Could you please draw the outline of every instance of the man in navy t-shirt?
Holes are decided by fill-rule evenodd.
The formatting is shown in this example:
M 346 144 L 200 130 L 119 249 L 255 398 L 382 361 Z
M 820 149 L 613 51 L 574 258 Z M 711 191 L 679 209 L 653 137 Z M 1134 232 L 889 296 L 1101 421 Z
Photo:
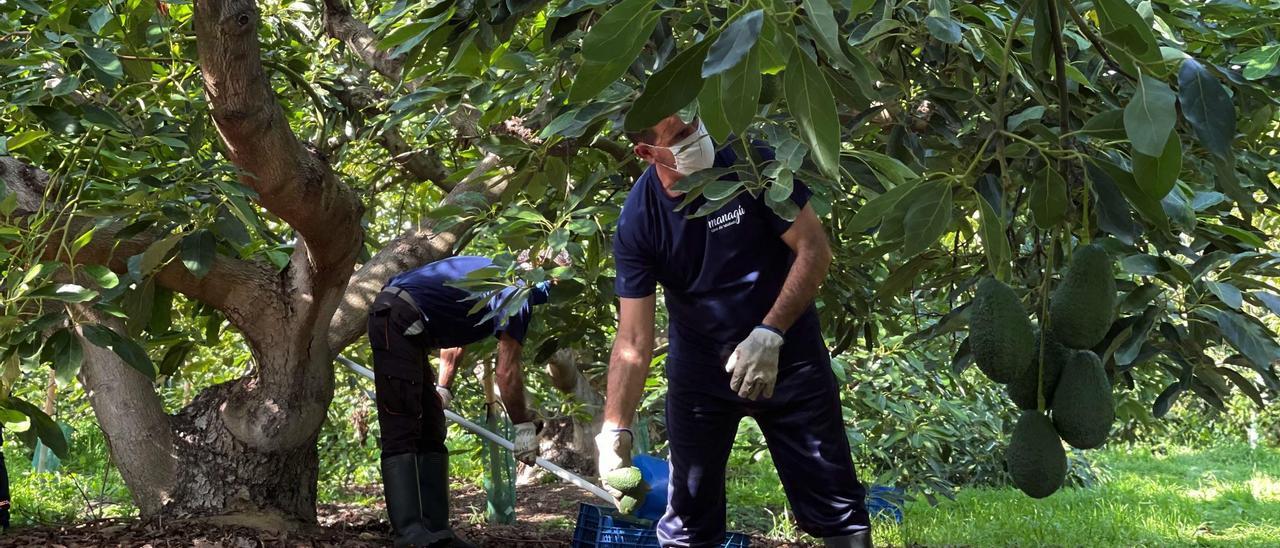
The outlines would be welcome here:
M 437 261 L 393 277 L 376 297 L 369 314 L 368 333 L 373 355 L 378 420 L 381 432 L 381 464 L 388 514 L 397 534 L 397 545 L 438 546 L 471 546 L 453 536 L 448 523 L 448 451 L 445 445 L 446 425 L 442 409 L 449 407 L 452 383 L 465 346 L 493 336 L 498 339 L 497 382 L 506 411 L 514 424 L 514 454 L 518 460 L 531 464 L 537 457 L 538 447 L 534 414 L 527 408 L 519 361 L 531 314 L 530 306 L 547 302 L 549 284 L 505 288 L 474 314 L 470 312 L 477 302 L 467 291 L 450 285 L 476 271 L 495 265 L 489 258 L 460 256 Z M 513 316 L 486 315 L 527 292 L 527 300 Z M 437 380 L 426 358 L 431 349 L 440 349 L 441 369 Z
M 808 202 L 811 192 L 797 181 L 791 198 L 801 211 L 793 222 L 781 218 L 759 197 L 745 191 L 708 216 L 689 218 L 707 201 L 700 197 L 677 212 L 684 195 L 671 190 L 683 177 L 705 168 L 733 166 L 738 156 L 729 146 L 718 151 L 700 124 L 671 116 L 646 131 L 631 134 L 636 154 L 651 165 L 636 182 L 623 206 L 614 240 L 619 323 L 609 368 L 604 428 L 596 440 L 601 478 L 614 469 L 631 465 L 632 432 L 628 429 L 641 399 L 653 349 L 657 284 L 663 285 L 669 320 L 668 333 L 666 424 L 670 450 L 669 505 L 657 528 L 662 546 L 714 546 L 725 536 L 725 471 L 740 418 L 753 416 L 762 430 L 800 528 L 834 547 L 870 546 L 869 517 L 864 505 L 865 491 L 854 472 L 835 379 L 813 301 L 830 264 L 831 253 L 824 229 Z M 773 153 L 763 147 L 753 152 L 768 161 Z

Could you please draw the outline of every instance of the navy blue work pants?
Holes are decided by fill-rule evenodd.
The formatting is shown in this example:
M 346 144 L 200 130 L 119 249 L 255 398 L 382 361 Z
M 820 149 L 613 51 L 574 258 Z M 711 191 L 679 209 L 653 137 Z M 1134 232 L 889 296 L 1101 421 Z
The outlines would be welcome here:
M 729 377 L 720 365 L 667 363 L 669 385 L 666 403 L 666 423 L 670 449 L 670 478 L 667 511 L 658 524 L 658 538 L 663 547 L 700 547 L 721 545 L 726 531 L 725 469 L 741 418 L 754 417 L 763 433 L 783 487 L 801 529 L 817 538 L 852 534 L 870 527 L 869 515 L 865 507 L 865 489 L 856 477 L 842 416 L 837 383 L 827 357 L 782 367 L 773 398 L 749 402 L 729 390 Z M 696 367 L 697 379 L 690 378 Z

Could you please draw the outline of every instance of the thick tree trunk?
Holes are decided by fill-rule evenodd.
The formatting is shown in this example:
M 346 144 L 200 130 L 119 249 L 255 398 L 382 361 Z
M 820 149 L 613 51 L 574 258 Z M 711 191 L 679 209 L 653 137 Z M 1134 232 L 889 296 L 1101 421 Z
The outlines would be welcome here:
M 297 524 L 314 523 L 318 472 L 317 429 L 295 423 L 287 427 L 298 429 L 301 442 L 291 447 L 264 451 L 241 441 L 228 428 L 221 409 L 227 401 L 240 399 L 251 391 L 252 380 L 243 379 L 207 388 L 172 420 L 177 435 L 178 479 L 173 499 L 164 509 L 165 514 L 175 517 L 198 516 L 220 516 L 226 521 L 263 528 L 277 529 Z M 271 405 L 271 398 L 265 398 L 265 405 Z
M 596 473 L 595 465 L 596 453 L 594 438 L 600 431 L 602 419 L 603 398 L 577 366 L 575 353 L 569 349 L 561 349 L 553 355 L 545 368 L 555 389 L 570 395 L 584 406 L 583 414 L 592 418 L 586 421 L 578 420 L 574 417 L 559 417 L 547 421 L 542 432 L 540 450 L 543 457 L 573 471 L 590 476 Z M 529 483 L 540 473 L 527 466 L 522 472 L 521 483 Z
M 129 489 L 133 501 L 143 515 L 155 515 L 172 498 L 177 476 L 176 440 L 161 401 L 150 379 L 127 365 L 111 350 L 100 348 L 81 337 L 84 359 L 78 378 L 84 386 L 99 425 L 106 438 L 112 459 Z M 90 307 L 77 305 L 71 308 L 79 319 L 106 324 L 119 332 L 124 332 L 122 323 L 98 313 Z

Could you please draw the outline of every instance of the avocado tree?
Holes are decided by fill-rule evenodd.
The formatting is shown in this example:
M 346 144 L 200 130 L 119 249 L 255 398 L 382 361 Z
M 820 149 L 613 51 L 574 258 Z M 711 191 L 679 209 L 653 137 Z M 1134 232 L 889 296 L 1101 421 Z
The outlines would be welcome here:
M 613 297 L 608 235 L 637 166 L 622 135 L 672 114 L 698 115 L 719 142 L 747 151 L 753 138 L 772 144 L 777 157 L 703 172 L 681 183 L 698 216 L 711 213 L 740 192 L 761 193 L 782 216 L 796 214 L 786 197 L 798 179 L 815 189 L 814 205 L 835 239 L 836 265 L 819 301 L 836 355 L 859 343 L 933 344 L 966 327 L 968 292 L 988 274 L 1011 285 L 1028 310 L 1043 311 L 1059 265 L 1080 243 L 1097 242 L 1118 260 L 1119 304 L 1098 353 L 1113 380 L 1167 385 L 1151 405 L 1160 416 L 1185 392 L 1216 405 L 1237 389 L 1262 406 L 1280 390 L 1273 364 L 1280 350 L 1259 314 L 1280 314 L 1280 290 L 1275 288 L 1276 115 L 1280 8 L 1260 2 L 1070 1 L 765 0 L 688 3 L 665 0 L 209 1 L 172 3 L 142 0 L 13 2 L 0 17 L 0 90 L 4 327 L 5 392 L 51 367 L 59 381 L 83 383 L 121 473 L 144 514 L 205 515 L 272 514 L 289 520 L 314 520 L 317 434 L 333 394 L 333 358 L 361 337 L 365 308 L 388 276 L 468 247 L 493 251 L 531 249 L 530 271 L 509 251 L 499 256 L 500 269 L 470 284 L 478 294 L 512 277 L 560 278 L 563 298 L 530 348 L 536 359 L 573 344 L 598 358 L 607 346 Z M 167 414 L 154 386 L 180 372 L 192 346 L 216 339 L 226 323 L 243 335 L 254 361 L 242 378 L 207 388 L 175 414 Z M 37 407 L 11 396 L 4 407 L 28 417 L 46 445 L 64 451 L 61 433 Z M 540 260 L 564 251 L 575 259 L 572 267 Z M 971 362 L 966 344 L 956 346 L 956 370 Z

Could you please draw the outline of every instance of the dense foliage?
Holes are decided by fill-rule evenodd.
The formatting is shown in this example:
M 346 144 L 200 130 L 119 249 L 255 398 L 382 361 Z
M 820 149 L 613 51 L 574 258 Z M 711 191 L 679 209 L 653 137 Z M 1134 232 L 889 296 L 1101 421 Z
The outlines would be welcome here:
M 968 371 L 967 303 L 979 278 L 991 274 L 1010 285 L 1041 323 L 1061 264 L 1081 243 L 1099 242 L 1121 266 L 1114 274 L 1122 296 L 1104 340 L 1094 349 L 1119 387 L 1120 420 L 1146 422 L 1192 394 L 1213 409 L 1242 411 L 1241 395 L 1258 408 L 1274 402 L 1280 386 L 1274 316 L 1280 314 L 1276 203 L 1280 198 L 1276 111 L 1280 98 L 1280 6 L 1258 0 L 1059 1 L 769 0 L 703 2 L 578 0 L 298 1 L 256 3 L 262 66 L 293 130 L 365 203 L 362 262 L 423 219 L 438 233 L 465 225 L 453 249 L 498 255 L 502 267 L 471 284 L 478 293 L 516 277 L 563 279 L 550 314 L 542 314 L 526 358 L 538 364 L 560 346 L 575 347 L 589 376 L 602 379 L 613 323 L 610 233 L 622 199 L 639 169 L 622 134 L 676 112 L 700 116 L 720 142 L 741 148 L 743 164 L 687 178 L 681 188 L 709 200 L 696 214 L 708 214 L 740 192 L 762 193 L 782 216 L 796 214 L 786 197 L 797 180 L 814 188 L 814 206 L 830 232 L 837 261 L 818 301 L 829 339 L 847 378 L 850 432 L 885 479 L 917 480 L 932 490 L 998 472 L 999 464 L 981 460 L 1014 416 Z M 165 388 L 186 377 L 202 383 L 167 403 L 176 410 L 208 383 L 255 374 L 219 311 L 156 282 L 156 270 L 174 261 L 203 278 L 217 257 L 264 260 L 283 271 L 301 240 L 289 225 L 266 210 L 232 163 L 212 121 L 196 53 L 192 4 L 146 0 L 0 0 L 0 151 L 48 173 L 53 181 L 43 204 L 21 204 L 11 186 L 0 197 L 4 313 L 0 317 L 6 422 L 60 451 L 66 447 L 51 419 L 21 396 L 42 389 L 50 366 L 60 387 L 72 384 L 83 361 L 83 341 L 108 348 Z M 110 225 L 119 239 L 155 229 L 164 235 L 135 253 L 85 265 L 67 260 Z M 343 15 L 369 23 L 376 61 L 335 36 Z M 450 189 L 470 176 L 493 175 L 508 183 L 498 200 Z M 64 304 L 86 303 L 125 320 L 125 333 L 83 319 Z M 539 378 L 533 382 L 548 406 L 574 411 Z M 764 161 L 747 153 L 754 138 L 774 146 L 777 159 Z M 563 252 L 573 259 L 571 267 L 542 260 Z M 657 380 L 645 409 L 661 406 Z M 892 466 L 913 470 L 911 478 L 893 478 Z

